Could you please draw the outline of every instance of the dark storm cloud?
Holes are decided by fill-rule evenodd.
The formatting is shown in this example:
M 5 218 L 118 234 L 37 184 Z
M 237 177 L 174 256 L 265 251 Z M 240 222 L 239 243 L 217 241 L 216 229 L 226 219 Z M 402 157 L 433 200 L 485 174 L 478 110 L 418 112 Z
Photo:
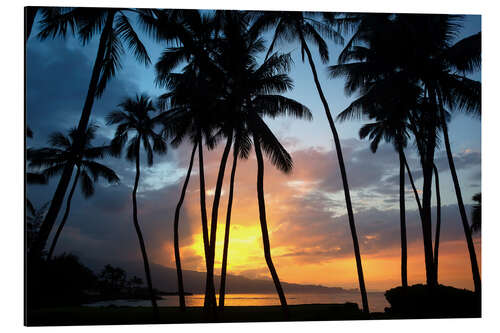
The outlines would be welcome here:
M 80 47 L 73 48 L 62 39 L 48 40 L 41 43 L 34 39 L 27 44 L 26 77 L 26 123 L 31 127 L 35 134 L 34 139 L 30 144 L 36 146 L 45 145 L 49 134 L 55 131 L 61 131 L 65 132 L 78 124 L 84 100 L 86 96 L 93 64 Z M 115 108 L 124 97 L 138 93 L 136 85 L 125 78 L 118 72 L 116 77 L 112 79 L 102 97 L 94 103 L 91 120 L 96 121 L 102 127 L 100 132 L 105 131 L 104 116 Z M 103 136 L 95 141 L 98 142 L 103 141 Z

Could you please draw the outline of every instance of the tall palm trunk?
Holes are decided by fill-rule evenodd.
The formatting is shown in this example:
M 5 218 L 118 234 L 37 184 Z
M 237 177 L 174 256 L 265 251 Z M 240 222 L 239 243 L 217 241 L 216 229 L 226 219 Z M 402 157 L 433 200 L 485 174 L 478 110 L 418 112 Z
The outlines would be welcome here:
M 408 287 L 407 274 L 407 239 L 406 230 L 405 207 L 405 161 L 403 149 L 402 147 L 399 148 L 400 170 L 400 220 L 401 242 L 401 271 L 402 287 Z
M 238 157 L 238 147 L 235 143 L 234 148 L 233 158 L 233 162 L 230 179 L 230 185 L 228 197 L 228 202 L 226 219 L 224 241 L 223 255 L 221 273 L 220 281 L 219 302 L 219 307 L 221 310 L 224 308 L 225 296 L 226 276 L 227 268 L 228 250 L 229 242 L 230 224 L 232 207 L 234 188 L 234 183 Z
M 106 44 L 113 27 L 114 16 L 117 10 L 109 9 L 105 25 L 101 34 L 99 44 L 85 101 L 77 130 L 77 135 L 78 139 L 75 142 L 77 151 L 82 149 L 84 134 L 89 121 L 103 64 L 105 52 Z M 68 163 L 64 169 L 55 192 L 52 199 L 47 213 L 40 227 L 39 233 L 35 241 L 31 255 L 35 257 L 39 257 L 45 247 L 48 238 L 59 212 L 70 181 L 74 165 L 73 163 Z
M 433 246 L 432 237 L 432 224 L 431 207 L 432 185 L 435 145 L 436 147 L 436 138 L 434 132 L 437 124 L 436 113 L 431 112 L 427 115 L 431 118 L 425 119 L 425 126 L 428 133 L 423 146 L 424 150 L 420 152 L 423 175 L 422 213 L 422 226 L 424 249 L 424 254 L 426 273 L 426 282 L 429 287 L 437 287 L 436 276 L 434 272 Z M 436 100 L 432 88 L 430 91 L 431 100 L 436 107 Z
M 156 297 L 153 290 L 150 269 L 147 255 L 144 241 L 138 220 L 137 206 L 137 202 L 136 195 L 139 182 L 140 174 L 140 143 L 141 139 L 139 135 L 136 150 L 136 173 L 134 186 L 132 194 L 133 210 L 133 221 L 140 245 L 143 261 L 148 288 L 153 308 L 153 312 L 156 319 L 158 319 L 159 315 L 156 301 Z
M 200 130 L 198 136 L 199 177 L 200 189 L 200 203 L 202 226 L 202 232 L 204 247 L 205 259 L 207 274 L 209 270 L 209 261 L 210 249 L 209 244 L 208 225 L 208 221 L 206 207 L 205 186 L 204 169 L 203 154 L 203 150 L 202 135 Z M 215 303 L 215 291 L 213 294 L 207 291 L 214 289 L 214 286 L 209 285 L 207 280 L 205 299 L 204 304 L 205 308 L 209 307 Z
M 182 206 L 187 188 L 189 181 L 194 159 L 195 154 L 198 142 L 193 145 L 192 155 L 191 155 L 189 165 L 184 183 L 181 191 L 181 195 L 178 203 L 176 207 L 174 218 L 174 250 L 176 266 L 178 284 L 179 304 L 181 311 L 185 311 L 186 306 L 185 303 L 185 299 L 183 281 L 181 262 L 179 244 L 179 220 L 180 210 Z
M 325 111 L 334 139 L 343 185 L 348 216 L 350 229 L 353 240 L 353 243 L 361 295 L 362 300 L 363 312 L 369 313 L 369 308 L 365 284 L 361 258 L 354 218 L 349 188 L 340 141 L 329 107 L 321 87 L 311 53 L 303 36 L 301 35 L 301 42 L 308 57 L 308 59 L 314 79 L 315 84 Z
M 443 132 L 447 156 L 455 190 L 460 213 L 465 235 L 471 264 L 475 292 L 480 295 L 481 293 L 481 279 L 477 260 L 475 252 L 474 245 L 470 228 L 468 221 L 457 174 L 454 162 L 449 139 L 445 115 L 440 92 L 438 90 L 440 120 Z
M 51 245 L 47 257 L 48 261 L 52 258 L 55 247 L 59 238 L 61 232 L 64 227 L 69 214 L 72 199 L 80 174 L 80 167 L 77 167 L 77 171 L 70 191 L 67 200 L 66 209 L 62 220 L 57 230 Z
M 228 136 L 224 150 L 221 158 L 214 195 L 212 210 L 209 247 L 210 248 L 209 259 L 209 268 L 207 272 L 207 288 L 210 287 L 207 293 L 211 293 L 210 298 L 215 299 L 214 269 L 215 256 L 216 237 L 218 214 L 218 210 L 226 165 L 228 156 L 229 155 L 232 143 L 232 133 L 228 135 Z M 215 302 L 213 305 L 215 308 L 217 305 Z
M 434 262 L 436 278 L 436 281 L 438 281 L 438 260 L 439 242 L 440 238 L 441 218 L 441 203 L 439 183 L 439 177 L 437 168 L 435 163 L 433 167 L 434 171 L 435 178 L 436 198 L 436 230 L 435 234 L 434 255 Z
M 288 314 L 288 308 L 286 299 L 277 273 L 271 258 L 271 251 L 267 225 L 266 213 L 265 209 L 264 186 L 263 182 L 264 176 L 264 163 L 259 138 L 254 134 L 253 136 L 254 140 L 254 144 L 257 162 L 257 190 L 259 210 L 259 215 L 261 227 L 264 255 L 267 265 L 272 277 L 277 292 L 280 300 L 281 305 L 286 314 Z
M 426 271 L 426 277 L 427 285 L 432 287 L 437 286 L 437 282 L 435 278 L 434 269 L 434 265 L 432 243 L 432 235 L 431 212 L 431 197 L 432 175 L 432 166 L 425 165 L 423 166 L 424 172 L 424 177 L 422 201 L 422 226 L 424 246 L 424 255 Z M 425 162 L 424 164 L 430 164 Z

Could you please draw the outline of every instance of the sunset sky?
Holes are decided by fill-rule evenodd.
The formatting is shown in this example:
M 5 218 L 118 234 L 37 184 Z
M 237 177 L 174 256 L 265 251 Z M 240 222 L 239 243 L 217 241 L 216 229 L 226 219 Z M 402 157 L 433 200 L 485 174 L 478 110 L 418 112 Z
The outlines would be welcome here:
M 290 73 L 296 87 L 286 95 L 308 106 L 314 115 L 311 122 L 281 118 L 267 122 L 292 156 L 295 169 L 286 176 L 266 162 L 264 187 L 273 259 L 281 281 L 358 288 L 351 235 L 348 226 L 343 192 L 333 140 L 308 66 L 302 63 L 297 44 L 278 47 L 281 52 L 291 52 L 295 63 Z M 393 147 L 383 143 L 375 155 L 369 150 L 369 141 L 361 141 L 357 135 L 362 121 L 337 123 L 346 165 L 368 290 L 384 290 L 400 284 L 400 253 L 398 157 Z M 40 41 L 35 38 L 38 28 L 36 24 L 26 52 L 26 121 L 34 133 L 34 138 L 27 141 L 28 147 L 46 147 L 49 134 L 55 131 L 66 131 L 78 123 L 86 93 L 97 45 L 97 39 L 84 48 L 75 38 Z M 83 261 L 98 258 L 112 262 L 141 260 L 137 238 L 132 223 L 131 195 L 135 171 L 135 166 L 124 159 L 108 158 L 102 162 L 114 169 L 121 178 L 121 184 L 110 186 L 99 182 L 94 196 L 85 201 L 78 189 L 75 193 L 71 213 L 56 252 L 72 252 L 81 257 Z M 175 206 L 179 197 L 192 147 L 187 142 L 162 157 L 155 157 L 155 165 L 149 168 L 144 165 L 139 190 L 139 217 L 151 262 L 174 268 L 172 223 Z M 270 278 L 263 255 L 256 195 L 256 162 L 253 152 L 248 160 L 238 162 L 233 209 L 228 272 L 254 278 Z M 468 254 L 444 147 L 440 147 L 436 153 L 436 164 L 440 172 L 442 211 L 439 280 L 443 284 L 466 288 L 473 288 Z M 154 66 L 147 68 L 137 63 L 131 53 L 122 57 L 123 68 L 110 83 L 102 98 L 93 105 L 92 120 L 100 125 L 94 145 L 106 144 L 113 137 L 115 127 L 106 127 L 104 117 L 126 97 L 142 93 L 155 97 L 165 92 L 154 85 Z M 465 202 L 469 213 L 472 195 L 481 191 L 481 120 L 455 113 L 449 126 L 452 148 Z M 201 233 L 197 160 L 196 160 L 181 216 L 181 251 L 183 268 L 204 271 L 203 247 Z M 425 282 L 422 234 L 412 190 L 407 185 L 406 198 L 409 251 L 408 264 L 409 284 Z M 337 115 L 356 97 L 344 95 L 343 79 L 327 79 L 326 68 L 315 54 L 321 82 L 333 114 Z M 205 169 L 209 217 L 222 146 L 212 151 L 205 150 Z M 217 238 L 216 275 L 220 269 L 230 167 L 233 160 L 229 158 L 221 200 Z M 51 199 L 58 179 L 53 179 L 48 186 L 33 185 L 26 188 L 28 196 L 38 208 Z M 420 190 L 421 173 L 415 147 L 409 145 L 406 156 Z M 467 16 L 460 39 L 481 30 L 481 16 Z M 164 46 L 155 43 L 140 32 L 154 65 Z M 329 42 L 330 64 L 334 64 L 342 47 Z M 480 235 L 475 235 L 477 253 L 480 258 Z M 472 77 L 480 81 L 481 77 L 478 73 Z

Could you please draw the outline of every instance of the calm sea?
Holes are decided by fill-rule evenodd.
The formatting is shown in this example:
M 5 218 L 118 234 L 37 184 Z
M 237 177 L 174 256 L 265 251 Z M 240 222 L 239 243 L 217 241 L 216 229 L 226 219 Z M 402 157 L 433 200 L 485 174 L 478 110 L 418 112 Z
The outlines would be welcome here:
M 316 293 L 308 294 L 298 294 L 286 293 L 287 303 L 291 305 L 306 304 L 318 304 L 341 303 L 350 302 L 357 303 L 361 309 L 361 298 L 359 293 L 349 292 L 344 293 L 336 293 L 320 294 Z M 225 305 L 230 306 L 256 306 L 279 305 L 279 297 L 275 294 L 227 294 L 225 298 Z M 384 296 L 384 292 L 370 292 L 367 295 L 371 312 L 383 312 L 385 307 L 390 307 Z M 88 306 L 106 306 L 110 305 L 121 306 L 151 306 L 150 301 L 144 300 L 115 300 L 111 301 L 104 301 L 85 305 Z M 186 296 L 186 306 L 203 306 L 204 300 L 204 295 L 200 294 L 195 294 L 191 296 Z M 179 306 L 178 296 L 163 296 L 163 300 L 158 300 L 158 306 Z

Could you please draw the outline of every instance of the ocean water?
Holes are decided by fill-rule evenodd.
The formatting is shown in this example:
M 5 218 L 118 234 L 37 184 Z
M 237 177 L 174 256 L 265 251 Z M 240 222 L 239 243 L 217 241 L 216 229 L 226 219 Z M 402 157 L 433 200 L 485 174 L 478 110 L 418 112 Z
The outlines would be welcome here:
M 316 293 L 302 293 L 298 294 L 288 293 L 285 296 L 289 305 L 307 304 L 320 304 L 343 303 L 348 302 L 357 303 L 361 309 L 361 298 L 359 292 L 346 292 L 344 293 L 326 293 L 322 294 Z M 280 303 L 277 294 L 227 294 L 225 297 L 225 306 L 258 306 L 279 305 Z M 384 292 L 370 292 L 367 295 L 371 312 L 383 312 L 385 307 L 390 307 L 384 296 Z M 85 306 L 107 306 L 111 305 L 120 306 L 149 306 L 152 304 L 147 300 L 123 300 L 104 301 L 88 304 Z M 204 298 L 204 294 L 195 294 L 190 296 L 186 296 L 186 306 L 203 306 Z M 163 299 L 157 301 L 158 306 L 179 306 L 178 296 L 163 296 Z

